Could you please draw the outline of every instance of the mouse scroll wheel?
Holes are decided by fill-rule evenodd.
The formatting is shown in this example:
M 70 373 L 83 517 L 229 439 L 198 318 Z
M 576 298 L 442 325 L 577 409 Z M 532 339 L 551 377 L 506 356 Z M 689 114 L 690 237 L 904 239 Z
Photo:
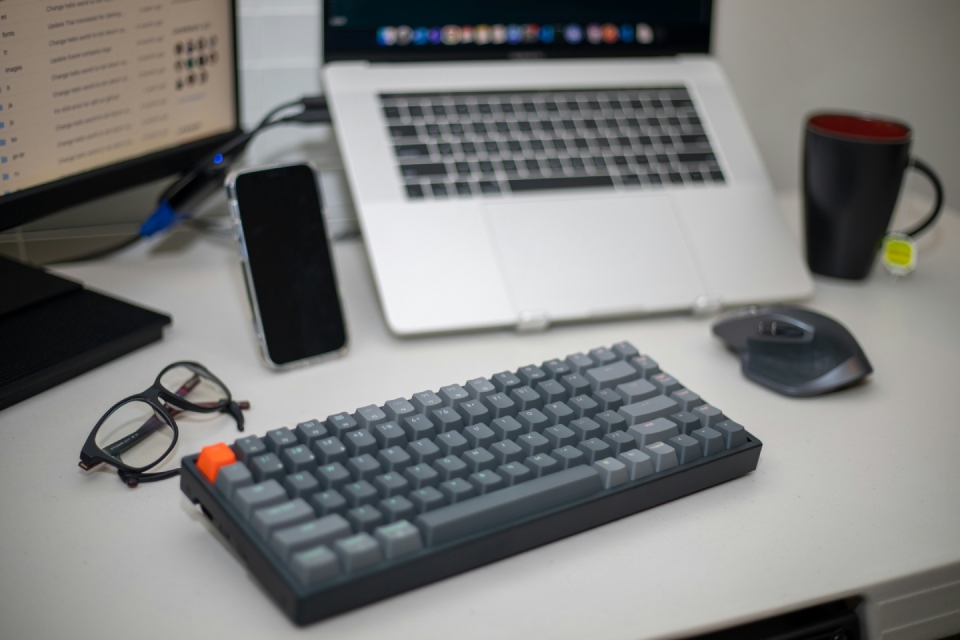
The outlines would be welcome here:
M 782 320 L 763 320 L 758 323 L 758 334 L 767 337 L 792 338 L 800 338 L 804 336 L 804 332 L 802 328 Z

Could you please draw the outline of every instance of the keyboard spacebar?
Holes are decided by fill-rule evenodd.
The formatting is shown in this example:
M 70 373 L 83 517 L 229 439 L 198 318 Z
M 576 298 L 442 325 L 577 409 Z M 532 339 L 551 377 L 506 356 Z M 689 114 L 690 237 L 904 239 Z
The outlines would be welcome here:
M 433 546 L 523 517 L 599 491 L 603 488 L 598 472 L 590 466 L 578 466 L 438 509 L 418 516 L 415 521 L 423 536 L 426 546 Z
M 611 187 L 615 185 L 609 175 L 597 175 L 595 176 L 561 177 L 517 179 L 508 180 L 511 191 L 516 192 L 541 190 L 594 187 Z

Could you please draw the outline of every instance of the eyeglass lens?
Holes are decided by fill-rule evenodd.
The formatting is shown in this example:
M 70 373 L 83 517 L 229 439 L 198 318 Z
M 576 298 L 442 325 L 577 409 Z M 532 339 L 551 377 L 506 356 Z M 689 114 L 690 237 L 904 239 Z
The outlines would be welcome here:
M 229 397 L 227 390 L 218 383 L 210 378 L 203 369 L 190 367 L 186 365 L 177 365 L 162 374 L 159 382 L 164 389 L 173 394 L 183 398 L 193 404 L 200 406 L 216 406 Z
M 174 431 L 166 421 L 149 403 L 139 400 L 132 400 L 117 408 L 103 422 L 96 435 L 96 444 L 105 453 L 119 462 L 137 469 L 144 468 L 163 458 L 169 450 L 174 438 Z

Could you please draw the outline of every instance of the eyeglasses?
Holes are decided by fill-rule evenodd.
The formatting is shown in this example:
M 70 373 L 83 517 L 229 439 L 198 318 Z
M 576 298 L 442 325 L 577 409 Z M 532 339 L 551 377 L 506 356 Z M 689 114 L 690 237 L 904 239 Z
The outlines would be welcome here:
M 161 480 L 179 475 L 180 469 L 152 472 L 173 450 L 179 437 L 179 430 L 174 417 L 184 412 L 207 413 L 228 413 L 235 419 L 239 432 L 244 430 L 244 419 L 242 411 L 250 407 L 247 401 L 235 402 L 225 385 L 204 366 L 195 362 L 184 361 L 171 364 L 162 370 L 151 387 L 140 393 L 125 398 L 109 409 L 92 430 L 81 451 L 79 466 L 86 471 L 103 463 L 117 468 L 118 474 L 128 486 L 134 487 L 141 483 Z

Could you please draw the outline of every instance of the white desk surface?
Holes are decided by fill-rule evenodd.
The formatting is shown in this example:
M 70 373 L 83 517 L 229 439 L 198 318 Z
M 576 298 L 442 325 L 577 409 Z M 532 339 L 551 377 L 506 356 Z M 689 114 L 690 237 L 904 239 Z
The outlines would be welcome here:
M 233 245 L 203 238 L 168 253 L 136 248 L 112 259 L 59 269 L 101 290 L 172 313 L 175 322 L 161 341 L 0 412 L 0 638 L 126 637 L 175 639 L 196 637 L 271 638 L 302 636 L 348 638 L 629 638 L 689 635 L 850 595 L 867 596 L 864 616 L 872 637 L 933 637 L 960 630 L 960 614 L 943 616 L 960 583 L 960 373 L 960 217 L 949 210 L 924 243 L 918 272 L 897 282 L 878 269 L 864 284 L 817 279 L 815 296 L 808 304 L 843 321 L 858 338 L 876 370 L 868 384 L 833 395 L 803 400 L 784 398 L 744 380 L 737 360 L 710 336 L 711 318 L 674 316 L 560 327 L 528 335 L 504 331 L 403 340 L 392 337 L 384 325 L 361 242 L 340 242 L 335 251 L 352 345 L 348 357 L 295 372 L 272 373 L 259 364 Z M 128 490 L 113 473 L 79 471 L 77 455 L 92 425 L 114 401 L 148 387 L 164 364 L 180 359 L 199 359 L 224 380 L 238 398 L 251 400 L 247 433 L 262 434 L 269 429 L 548 359 L 625 339 L 652 356 L 668 371 L 757 435 L 764 444 L 757 471 L 742 478 L 508 559 L 304 628 L 294 627 L 180 491 L 176 479 Z M 238 437 L 228 417 L 181 424 L 180 455 L 192 454 L 205 445 Z M 934 597 L 880 601 L 936 586 Z M 783 199 L 796 227 L 797 198 Z

